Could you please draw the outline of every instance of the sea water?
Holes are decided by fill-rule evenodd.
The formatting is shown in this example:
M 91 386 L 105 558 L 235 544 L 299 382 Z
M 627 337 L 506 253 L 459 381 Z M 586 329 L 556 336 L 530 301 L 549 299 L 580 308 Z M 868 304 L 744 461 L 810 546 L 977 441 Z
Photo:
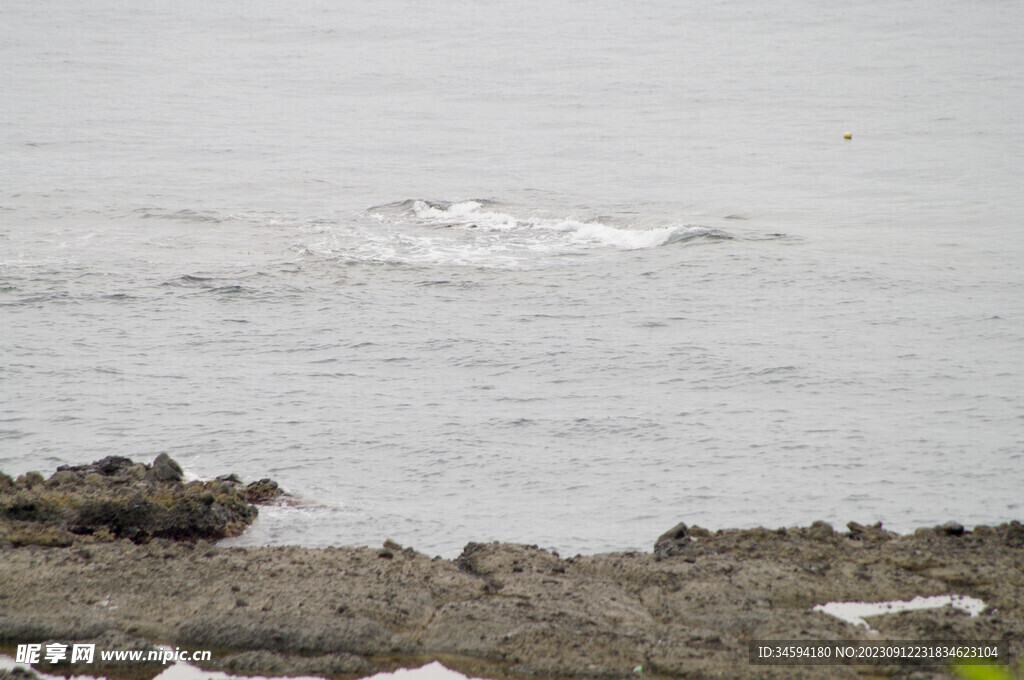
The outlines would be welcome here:
M 1024 464 L 1024 53 L 1020 41 L 1024 4 L 998 0 L 613 2 L 602 0 L 412 2 L 125 0 L 5 0 L 0 12 L 0 470 L 13 475 L 120 454 L 147 461 L 166 451 L 199 478 L 234 472 L 249 480 L 269 476 L 302 499 L 299 507 L 266 507 L 243 543 L 378 544 L 387 537 L 428 552 L 454 555 L 467 540 L 517 540 L 575 553 L 649 548 L 657 535 L 680 520 L 712 527 L 882 521 L 895 531 L 955 519 L 969 525 L 1021 519 Z

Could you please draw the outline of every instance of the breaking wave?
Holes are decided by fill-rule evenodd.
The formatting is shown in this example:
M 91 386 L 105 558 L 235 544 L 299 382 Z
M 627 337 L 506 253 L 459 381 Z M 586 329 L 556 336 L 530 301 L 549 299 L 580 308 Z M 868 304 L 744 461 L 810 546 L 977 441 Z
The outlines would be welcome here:
M 632 250 L 653 248 L 683 243 L 732 239 L 731 235 L 718 229 L 697 225 L 676 225 L 640 227 L 612 218 L 583 218 L 524 211 L 492 201 L 479 199 L 456 202 L 438 202 L 416 199 L 381 205 L 368 209 L 358 224 L 321 230 L 323 240 L 306 249 L 314 253 L 355 262 L 385 262 L 415 264 L 444 264 L 514 268 L 535 266 L 555 259 L 578 256 L 601 250 Z
M 521 234 L 551 232 L 564 235 L 570 241 L 581 244 L 601 245 L 624 249 L 650 248 L 682 242 L 696 238 L 727 239 L 732 237 L 720 230 L 697 225 L 676 225 L 657 228 L 636 228 L 626 225 L 609 224 L 598 220 L 580 220 L 572 218 L 543 216 L 518 216 L 494 202 L 483 200 L 472 200 L 453 203 L 434 203 L 422 200 L 412 200 L 370 209 L 370 214 L 384 214 L 386 208 L 399 208 L 399 214 L 413 215 L 419 222 L 427 225 L 458 229 L 478 229 Z

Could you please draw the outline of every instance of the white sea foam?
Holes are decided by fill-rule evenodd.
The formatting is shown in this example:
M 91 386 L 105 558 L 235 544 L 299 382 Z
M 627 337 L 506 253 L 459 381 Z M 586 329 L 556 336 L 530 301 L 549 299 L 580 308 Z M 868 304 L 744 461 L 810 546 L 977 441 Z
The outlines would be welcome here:
M 582 220 L 571 217 L 556 217 L 529 215 L 520 217 L 511 212 L 512 208 L 500 209 L 493 203 L 474 200 L 453 203 L 446 205 L 417 200 L 412 203 L 412 213 L 422 222 L 450 228 L 473 229 L 487 229 L 496 231 L 543 232 L 554 232 L 568 235 L 568 242 L 576 244 L 593 244 L 625 249 L 635 249 L 657 247 L 699 236 L 718 238 L 730 238 L 724 231 L 693 225 L 675 225 L 650 229 L 639 228 L 628 225 L 616 225 L 597 220 Z
M 815 606 L 812 611 L 820 611 L 852 624 L 873 631 L 865 619 L 874 616 L 927 609 L 940 608 L 949 606 L 962 611 L 973 617 L 983 612 L 987 605 L 981 599 L 960 595 L 942 595 L 926 597 L 919 596 L 907 601 L 859 602 L 832 602 Z
M 518 210 L 489 201 L 475 200 L 447 203 L 410 200 L 369 209 L 367 223 L 324 228 L 322 224 L 316 226 L 317 241 L 301 246 L 304 252 L 353 262 L 383 262 L 421 265 L 428 264 L 464 265 L 493 268 L 532 268 L 564 257 L 611 250 L 632 250 L 654 248 L 702 238 L 710 240 L 727 239 L 732 236 L 720 230 L 704 226 L 672 224 L 663 226 L 643 227 L 597 219 L 581 219 L 571 215 L 550 215 Z

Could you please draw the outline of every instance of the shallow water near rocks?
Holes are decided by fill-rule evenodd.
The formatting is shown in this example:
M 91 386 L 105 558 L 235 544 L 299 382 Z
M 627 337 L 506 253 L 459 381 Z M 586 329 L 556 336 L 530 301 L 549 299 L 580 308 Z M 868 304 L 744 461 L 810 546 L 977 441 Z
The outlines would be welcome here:
M 554 1 L 535 7 L 454 0 L 439 7 L 403 0 L 360 3 L 133 2 L 9 0 L 0 11 L 0 153 L 5 168 L 0 186 L 0 470 L 13 475 L 120 454 L 148 461 L 164 450 L 202 479 L 233 471 L 248 481 L 270 476 L 311 502 L 300 508 L 267 509 L 239 544 L 378 545 L 386 539 L 452 557 L 470 539 L 533 542 L 569 553 L 650 548 L 655 537 L 680 520 L 711 528 L 881 521 L 896 532 L 955 519 L 968 526 L 1020 519 L 1024 454 L 1024 194 L 1021 190 L 1024 98 L 1023 4 L 922 0 L 828 4 L 742 0 L 631 3 Z

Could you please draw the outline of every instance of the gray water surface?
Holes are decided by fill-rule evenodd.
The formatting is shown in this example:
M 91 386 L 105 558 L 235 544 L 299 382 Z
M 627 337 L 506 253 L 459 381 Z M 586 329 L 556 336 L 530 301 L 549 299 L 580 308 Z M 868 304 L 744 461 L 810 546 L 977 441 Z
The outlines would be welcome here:
M 509 539 L 580 552 L 642 548 L 678 520 L 719 527 L 879 520 L 897 531 L 954 518 L 969 524 L 1021 519 L 1024 464 L 1024 132 L 1024 53 L 1018 40 L 1024 5 L 1007 2 L 704 2 L 328 2 L 34 2 L 7 0 L 0 13 L 0 469 L 13 474 L 117 454 L 149 460 L 165 450 L 198 476 L 272 477 L 307 501 L 302 508 L 267 508 L 242 543 L 379 544 L 386 536 L 428 552 L 455 553 L 469 540 Z

